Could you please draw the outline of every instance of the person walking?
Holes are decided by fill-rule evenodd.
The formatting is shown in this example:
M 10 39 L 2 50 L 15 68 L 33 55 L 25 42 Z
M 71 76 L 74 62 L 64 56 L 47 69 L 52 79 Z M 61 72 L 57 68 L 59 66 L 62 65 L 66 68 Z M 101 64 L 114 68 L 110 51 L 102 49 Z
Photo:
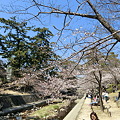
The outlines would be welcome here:
M 106 102 L 106 104 L 109 99 L 109 97 L 108 92 L 105 92 L 104 94 L 104 98 Z
M 118 92 L 118 96 L 117 96 L 116 100 L 117 102 L 120 98 L 120 92 Z

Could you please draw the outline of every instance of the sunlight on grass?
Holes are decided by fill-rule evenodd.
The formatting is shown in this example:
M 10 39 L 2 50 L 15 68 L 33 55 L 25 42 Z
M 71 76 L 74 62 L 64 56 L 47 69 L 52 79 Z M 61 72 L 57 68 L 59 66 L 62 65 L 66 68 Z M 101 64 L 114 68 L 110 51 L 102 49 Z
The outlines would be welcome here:
M 39 110 L 38 110 L 31 114 L 31 116 L 38 116 L 39 118 L 43 118 L 49 115 L 52 115 L 54 112 L 54 110 L 59 108 L 60 104 L 55 104 L 57 105 L 52 105 L 46 106 L 42 108 Z
M 107 104 L 105 102 L 104 105 L 108 108 L 110 109 L 108 110 L 110 111 L 113 118 L 113 119 L 116 118 L 118 118 L 119 114 L 119 113 L 118 109 L 119 110 L 117 107 L 115 102 L 114 101 L 116 96 L 118 96 L 118 92 L 120 92 L 120 90 L 116 91 L 115 93 L 111 93 L 109 94 L 110 100 Z M 100 109 L 100 106 L 92 106 L 93 110 L 96 112 L 99 117 L 100 120 L 111 120 L 111 117 L 110 117 L 108 112 L 106 108 L 103 113 Z M 109 107 L 109 106 L 113 106 L 111 107 L 109 108 Z M 119 119 L 115 119 L 117 120 Z
M 57 109 L 58 109 L 66 105 L 67 104 L 69 103 L 66 102 L 62 102 L 64 103 L 51 104 L 48 106 L 43 107 L 39 110 L 36 111 L 29 115 L 31 116 L 35 116 L 41 118 L 45 118 L 49 116 L 55 116 L 57 113 Z
M 99 107 L 93 106 L 94 111 L 96 112 L 97 116 L 99 116 L 99 119 L 102 120 L 110 120 L 110 117 L 108 115 L 106 110 L 105 109 L 103 113 L 100 109 L 100 105 Z
M 120 90 L 119 90 L 114 93 L 110 93 L 109 95 L 112 101 L 113 100 L 114 101 L 118 95 L 118 92 L 120 92 Z

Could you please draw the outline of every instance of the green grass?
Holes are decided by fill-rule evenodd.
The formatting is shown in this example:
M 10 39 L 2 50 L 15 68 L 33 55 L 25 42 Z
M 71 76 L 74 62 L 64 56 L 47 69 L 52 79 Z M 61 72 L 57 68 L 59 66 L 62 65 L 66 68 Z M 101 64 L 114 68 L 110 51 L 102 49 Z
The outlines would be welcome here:
M 41 108 L 41 109 L 34 112 L 29 115 L 31 116 L 35 116 L 41 118 L 45 118 L 49 116 L 53 116 L 57 115 L 57 111 L 56 113 L 57 109 L 62 108 L 60 107 L 67 105 L 65 104 L 69 104 L 64 102 L 63 103 L 51 104 L 49 106 L 45 106 Z

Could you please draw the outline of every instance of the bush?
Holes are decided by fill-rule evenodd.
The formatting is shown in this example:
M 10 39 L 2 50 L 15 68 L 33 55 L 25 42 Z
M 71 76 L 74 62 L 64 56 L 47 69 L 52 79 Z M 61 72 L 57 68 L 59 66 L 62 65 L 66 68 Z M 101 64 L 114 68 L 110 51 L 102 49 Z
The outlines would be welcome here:
M 120 91 L 120 84 L 118 84 L 118 88 Z
M 105 90 L 109 93 L 112 93 L 113 92 L 113 88 L 111 87 L 110 87 Z
M 115 84 L 114 84 L 109 84 L 107 89 L 105 90 L 109 93 L 114 92 L 112 91 L 116 89 L 115 85 L 116 86 Z M 118 90 L 120 90 L 120 84 L 117 85 Z

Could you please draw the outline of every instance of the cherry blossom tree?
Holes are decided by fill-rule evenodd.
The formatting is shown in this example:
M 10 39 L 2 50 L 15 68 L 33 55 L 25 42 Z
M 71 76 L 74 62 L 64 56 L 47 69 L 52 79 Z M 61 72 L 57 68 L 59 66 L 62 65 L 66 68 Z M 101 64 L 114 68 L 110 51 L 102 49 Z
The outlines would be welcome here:
M 70 1 L 66 0 L 62 2 L 58 0 L 43 0 L 38 0 L 40 1 L 34 0 L 25 0 L 21 3 L 26 6 L 23 6 L 25 7 L 19 5 L 19 7 L 12 7 L 12 9 L 9 8 L 5 9 L 5 5 L 4 8 L 0 11 L 2 12 L 9 13 L 14 15 L 18 15 L 22 17 L 24 16 L 24 20 L 30 21 L 35 20 L 39 21 L 39 25 L 40 25 L 44 26 L 49 25 L 54 32 L 53 42 L 54 44 L 54 51 L 58 53 L 62 56 L 61 60 L 58 60 L 48 68 L 45 69 L 45 70 L 50 68 L 54 66 L 59 67 L 61 75 L 64 76 L 63 84 L 67 77 L 74 73 L 74 76 L 80 75 L 84 75 L 86 70 L 82 70 L 85 69 L 85 65 L 80 65 L 85 63 L 84 57 L 90 55 L 91 55 L 91 51 L 96 48 L 105 55 L 108 56 L 111 51 L 113 50 L 117 51 L 116 46 L 119 46 L 120 38 L 120 30 L 119 19 L 120 19 L 119 15 L 120 9 L 119 11 L 120 4 L 119 0 L 76 0 L 72 0 Z M 98 80 L 97 83 L 101 85 L 101 81 L 103 70 L 98 64 L 100 61 L 96 61 L 97 63 L 92 66 L 92 70 L 90 66 L 91 71 L 89 71 L 94 77 L 94 79 Z M 74 61 L 74 64 L 67 66 L 69 68 L 63 69 L 63 64 L 68 61 Z M 84 82 L 83 80 L 79 81 L 82 86 L 86 81 Z M 17 0 L 18 4 L 21 1 Z M 97 56 L 94 56 L 96 59 L 97 60 Z M 95 51 L 93 55 L 96 55 Z M 106 59 L 109 57 L 105 57 Z M 13 6 L 13 4 L 10 5 Z

